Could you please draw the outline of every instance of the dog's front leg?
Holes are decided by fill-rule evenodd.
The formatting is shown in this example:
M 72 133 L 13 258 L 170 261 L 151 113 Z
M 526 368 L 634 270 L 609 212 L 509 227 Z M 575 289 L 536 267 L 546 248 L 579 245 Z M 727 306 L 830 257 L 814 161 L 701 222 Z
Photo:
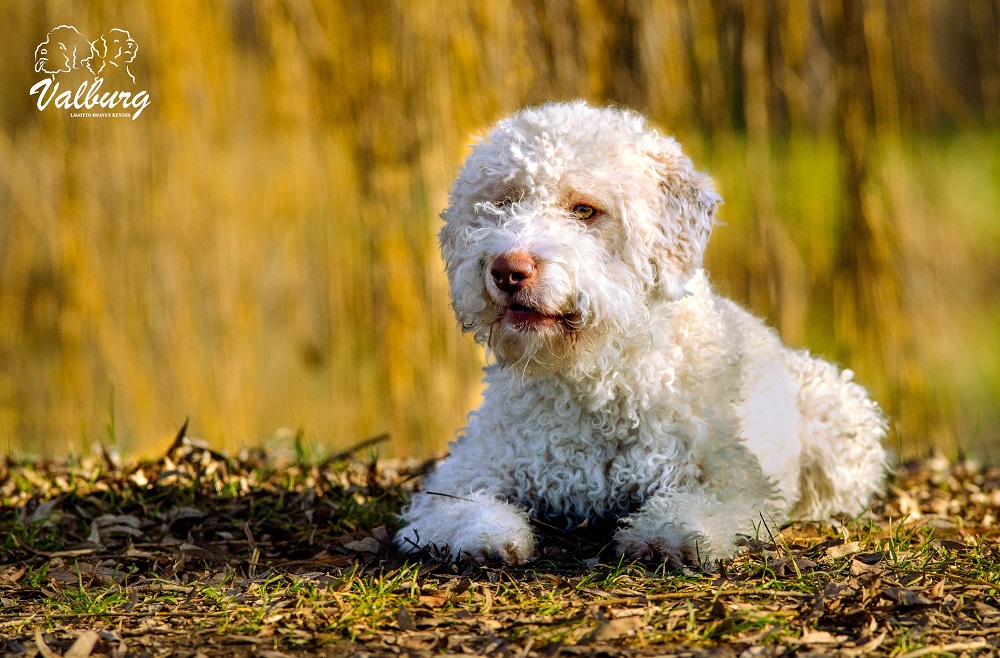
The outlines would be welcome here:
M 403 516 L 408 525 L 397 533 L 395 541 L 401 552 L 410 553 L 425 549 L 442 552 L 451 560 L 470 557 L 481 563 L 497 558 L 508 564 L 522 564 L 534 554 L 534 540 L 527 513 L 519 507 L 507 502 L 500 496 L 483 490 L 461 495 L 434 491 L 431 482 L 427 492 L 416 494 Z
M 761 532 L 767 533 L 762 523 L 782 522 L 783 507 L 772 484 L 762 472 L 757 462 L 740 442 L 730 446 L 700 459 L 701 476 L 696 483 L 669 483 L 645 502 L 639 510 L 625 519 L 615 535 L 615 543 L 619 552 L 631 558 L 645 560 L 664 559 L 673 567 L 702 564 L 710 560 L 730 558 L 737 552 L 741 536 L 755 537 Z

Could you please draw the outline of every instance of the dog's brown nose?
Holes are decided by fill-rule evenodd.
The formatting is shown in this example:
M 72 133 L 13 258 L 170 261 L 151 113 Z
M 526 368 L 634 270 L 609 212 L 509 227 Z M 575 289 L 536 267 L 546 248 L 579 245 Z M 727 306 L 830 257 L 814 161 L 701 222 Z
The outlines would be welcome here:
M 530 255 L 523 251 L 515 251 L 502 254 L 495 259 L 491 266 L 490 273 L 496 286 L 504 292 L 511 295 L 532 284 L 538 269 L 537 263 Z

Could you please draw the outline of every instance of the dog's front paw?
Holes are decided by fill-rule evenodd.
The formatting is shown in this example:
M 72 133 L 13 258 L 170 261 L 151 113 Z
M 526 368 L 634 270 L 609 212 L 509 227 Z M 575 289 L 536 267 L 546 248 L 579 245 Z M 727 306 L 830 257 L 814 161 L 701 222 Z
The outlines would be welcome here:
M 484 545 L 471 550 L 467 549 L 460 551 L 460 553 L 468 553 L 478 564 L 487 564 L 498 560 L 507 565 L 515 566 L 523 564 L 534 556 L 534 541 L 532 536 L 525 537 L 520 534 L 507 538 L 500 538 L 492 536 L 483 536 Z
M 616 547 L 619 553 L 631 559 L 647 562 L 666 562 L 670 568 L 677 569 L 687 566 L 697 566 L 709 558 L 707 543 L 702 533 L 691 529 L 686 525 L 674 523 L 660 524 L 652 528 L 646 527 L 641 523 L 635 523 L 635 519 L 630 519 L 624 527 L 619 528 L 614 537 Z
M 535 555 L 535 543 L 527 514 L 521 509 L 488 494 L 477 492 L 461 498 L 436 496 L 427 493 L 420 494 L 404 517 L 411 524 L 398 532 L 394 541 L 403 553 L 413 553 L 423 550 L 442 553 L 452 560 L 471 558 L 480 563 L 487 563 L 498 559 L 507 565 L 521 565 Z
M 646 562 L 666 563 L 670 569 L 679 569 L 686 566 L 698 566 L 700 562 L 700 556 L 696 541 L 682 541 L 678 542 L 656 537 L 651 538 L 639 539 L 634 538 L 616 543 L 619 553 L 631 559 Z

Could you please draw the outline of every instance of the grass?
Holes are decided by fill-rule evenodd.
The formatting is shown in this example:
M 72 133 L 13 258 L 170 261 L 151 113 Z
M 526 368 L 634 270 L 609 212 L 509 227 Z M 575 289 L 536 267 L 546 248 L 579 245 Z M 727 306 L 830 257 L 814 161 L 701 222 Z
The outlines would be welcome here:
M 229 458 L 181 435 L 168 454 L 158 460 L 114 465 L 102 456 L 65 461 L 0 462 L 0 653 L 65 652 L 76 642 L 93 641 L 93 651 L 106 654 L 139 651 L 225 655 L 248 651 L 431 654 L 469 652 L 487 655 L 549 656 L 558 651 L 615 654 L 744 652 L 765 656 L 807 650 L 915 658 L 928 653 L 986 654 L 997 649 L 994 628 L 1000 620 L 1000 470 L 967 464 L 915 463 L 900 467 L 887 490 L 864 515 L 835 524 L 803 522 L 777 528 L 767 525 L 742 555 L 731 561 L 673 573 L 660 565 L 628 562 L 607 550 L 608 536 L 555 536 L 538 527 L 540 558 L 522 568 L 404 559 L 391 546 L 397 511 L 427 464 L 366 461 L 345 457 L 320 461 L 281 458 L 260 449 Z
M 51 600 L 53 609 L 58 614 L 64 614 L 99 617 L 122 607 L 129 601 L 128 586 L 121 586 L 116 583 L 102 587 L 94 587 L 89 580 L 85 585 L 82 572 L 76 568 L 77 583 L 75 588 L 71 586 L 57 590 Z

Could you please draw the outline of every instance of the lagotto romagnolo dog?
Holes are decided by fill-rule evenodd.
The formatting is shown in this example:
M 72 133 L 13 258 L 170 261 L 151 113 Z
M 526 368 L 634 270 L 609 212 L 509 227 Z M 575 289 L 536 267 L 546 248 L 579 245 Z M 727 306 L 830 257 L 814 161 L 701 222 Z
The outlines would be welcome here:
M 885 419 L 851 372 L 783 345 L 775 332 L 734 303 L 714 293 L 700 265 L 720 199 L 707 176 L 696 171 L 676 141 L 650 128 L 642 117 L 629 111 L 574 102 L 527 108 L 499 122 L 471 151 L 452 189 L 440 237 L 454 308 L 462 327 L 488 348 L 484 398 L 461 436 L 402 516 L 407 525 L 394 538 L 403 553 L 429 548 L 450 556 L 521 563 L 535 555 L 531 517 L 572 527 L 588 519 L 616 520 L 615 547 L 629 557 L 665 559 L 675 565 L 733 556 L 745 537 L 763 533 L 760 523 L 861 513 L 883 480 Z

